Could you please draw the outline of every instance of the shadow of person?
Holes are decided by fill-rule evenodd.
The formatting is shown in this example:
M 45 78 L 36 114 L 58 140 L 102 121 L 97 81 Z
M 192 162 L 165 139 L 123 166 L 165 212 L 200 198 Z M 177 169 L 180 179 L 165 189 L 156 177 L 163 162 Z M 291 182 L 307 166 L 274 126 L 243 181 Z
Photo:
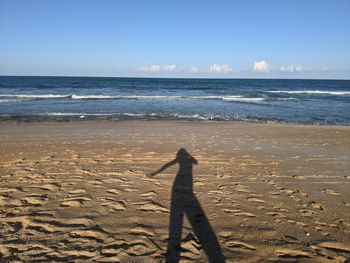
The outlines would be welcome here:
M 176 159 L 169 162 L 162 167 L 157 171 L 151 174 L 153 176 L 161 172 L 167 168 L 177 163 L 179 164 L 179 170 L 174 181 L 172 189 L 170 218 L 169 231 L 169 237 L 166 258 L 166 262 L 177 262 L 180 260 L 181 246 L 181 239 L 184 216 L 186 214 L 195 235 L 198 239 L 208 258 L 209 262 L 225 262 L 218 240 L 199 202 L 193 192 L 193 166 L 199 162 L 182 147 L 177 153 Z

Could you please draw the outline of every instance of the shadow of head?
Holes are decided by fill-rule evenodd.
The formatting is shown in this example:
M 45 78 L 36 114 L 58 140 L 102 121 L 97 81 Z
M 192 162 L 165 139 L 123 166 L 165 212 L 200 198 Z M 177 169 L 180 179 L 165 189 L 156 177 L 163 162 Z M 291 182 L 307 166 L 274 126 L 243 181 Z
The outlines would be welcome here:
M 198 164 L 198 162 L 194 157 L 189 154 L 185 148 L 180 148 L 177 153 L 176 158 L 177 162 L 181 165 L 187 165 Z

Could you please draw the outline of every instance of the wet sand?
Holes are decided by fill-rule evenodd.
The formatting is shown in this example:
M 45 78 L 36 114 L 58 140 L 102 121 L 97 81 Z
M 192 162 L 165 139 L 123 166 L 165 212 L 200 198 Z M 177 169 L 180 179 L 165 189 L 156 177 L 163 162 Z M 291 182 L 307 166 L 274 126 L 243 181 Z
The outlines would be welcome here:
M 166 262 L 174 262 L 178 256 L 182 262 L 208 262 L 208 256 L 215 262 L 349 262 L 350 255 L 350 127 L 334 126 L 310 126 L 213 122 L 126 121 L 120 122 L 99 121 L 95 122 L 36 122 L 26 123 L 0 122 L 0 262 L 20 261 L 29 262 L 47 261 L 76 262 L 86 261 L 105 262 Z M 177 246 L 169 242 L 169 223 L 172 239 L 182 230 L 181 245 Z M 194 183 L 190 180 L 181 181 L 174 178 L 192 178 Z M 186 152 L 177 152 L 184 147 Z M 174 219 L 169 222 L 170 213 Z

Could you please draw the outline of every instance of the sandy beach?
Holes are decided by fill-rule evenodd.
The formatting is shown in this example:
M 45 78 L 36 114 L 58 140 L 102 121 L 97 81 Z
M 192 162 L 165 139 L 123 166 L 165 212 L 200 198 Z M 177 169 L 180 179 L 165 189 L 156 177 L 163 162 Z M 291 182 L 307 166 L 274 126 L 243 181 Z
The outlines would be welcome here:
M 1 122 L 0 128 L 0 262 L 7 262 L 167 262 L 306 262 L 350 262 L 350 126 L 321 126 L 219 122 L 135 121 L 93 121 L 89 122 Z

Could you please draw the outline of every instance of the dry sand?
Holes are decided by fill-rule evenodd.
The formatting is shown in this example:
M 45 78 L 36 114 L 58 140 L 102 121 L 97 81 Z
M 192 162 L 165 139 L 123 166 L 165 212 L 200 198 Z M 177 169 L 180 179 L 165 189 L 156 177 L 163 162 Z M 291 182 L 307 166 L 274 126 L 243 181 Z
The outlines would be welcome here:
M 207 254 L 216 256 L 219 263 L 220 251 L 215 250 L 216 239 L 226 262 L 350 262 L 350 127 L 330 126 L 310 126 L 205 122 L 176 122 L 154 121 L 108 122 L 98 122 L 42 123 L 25 123 L 3 122 L 0 126 L 0 262 L 22 261 L 27 262 L 50 261 L 71 262 L 75 261 L 102 262 L 165 262 L 168 240 L 171 193 L 179 162 L 153 176 L 147 176 L 175 158 L 178 150 L 183 147 L 198 161 L 197 165 L 183 165 L 182 176 L 193 171 L 193 193 L 185 193 L 184 208 L 191 221 L 185 216 L 182 232 L 181 248 L 177 247 L 182 262 L 208 262 Z M 191 200 L 199 200 L 195 207 L 185 206 Z M 176 257 L 169 255 L 169 262 Z M 214 236 L 207 235 L 209 229 Z

